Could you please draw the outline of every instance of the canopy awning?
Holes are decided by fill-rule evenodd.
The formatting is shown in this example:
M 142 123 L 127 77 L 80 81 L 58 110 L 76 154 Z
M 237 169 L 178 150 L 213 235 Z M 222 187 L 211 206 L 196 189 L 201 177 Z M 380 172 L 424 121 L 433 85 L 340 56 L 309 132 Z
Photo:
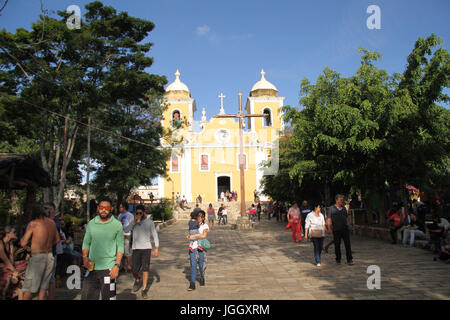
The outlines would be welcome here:
M 0 153 L 0 189 L 24 189 L 30 186 L 35 187 L 48 187 L 52 186 L 52 182 L 48 173 L 41 167 L 40 163 L 29 155 L 19 154 Z

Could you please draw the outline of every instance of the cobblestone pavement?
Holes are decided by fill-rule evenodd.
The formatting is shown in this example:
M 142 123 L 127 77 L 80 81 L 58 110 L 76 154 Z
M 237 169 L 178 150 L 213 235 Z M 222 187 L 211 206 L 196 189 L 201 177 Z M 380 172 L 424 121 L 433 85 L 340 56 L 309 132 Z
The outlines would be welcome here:
M 322 255 L 322 267 L 314 266 L 313 247 L 311 242 L 292 243 L 291 230 L 284 231 L 286 223 L 263 219 L 253 231 L 232 230 L 229 225 L 216 227 L 207 235 L 212 247 L 208 251 L 208 261 L 206 273 L 206 287 L 199 287 L 190 293 L 186 290 L 189 285 L 189 274 L 188 243 L 184 240 L 188 221 L 178 221 L 160 231 L 160 256 L 151 260 L 149 300 L 207 300 L 211 299 L 230 300 L 327 299 L 337 300 L 348 299 L 422 299 L 450 299 L 450 264 L 440 261 L 433 262 L 431 251 L 417 248 L 405 248 L 400 245 L 393 245 L 388 242 L 355 236 L 351 237 L 354 260 L 354 266 L 345 265 L 345 250 L 342 244 L 343 260 L 342 266 L 334 263 L 334 247 L 330 246 L 330 253 Z M 121 273 L 117 284 L 118 300 L 141 300 L 140 291 L 132 294 L 133 276 L 129 273 Z M 370 275 L 366 272 L 369 265 L 378 265 L 381 270 L 381 290 L 371 290 L 367 289 L 367 280 Z M 56 294 L 58 299 L 80 299 L 80 290 L 70 290 L 59 287 Z M 331 238 L 329 235 L 325 240 L 327 244 Z

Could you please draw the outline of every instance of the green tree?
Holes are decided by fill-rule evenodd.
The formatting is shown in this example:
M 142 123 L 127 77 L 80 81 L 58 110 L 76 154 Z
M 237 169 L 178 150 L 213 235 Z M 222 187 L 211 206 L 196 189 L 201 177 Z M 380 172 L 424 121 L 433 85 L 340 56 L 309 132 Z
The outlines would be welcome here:
M 86 13 L 80 29 L 70 30 L 65 23 L 69 15 L 64 11 L 58 12 L 59 20 L 41 14 L 40 20 L 32 25 L 32 30 L 17 29 L 15 33 L 9 33 L 4 30 L 0 31 L 0 62 L 1 66 L 0 81 L 9 91 L 8 97 L 0 99 L 0 117 L 4 114 L 11 116 L 6 123 L 12 123 L 20 136 L 31 140 L 38 146 L 42 164 L 57 184 L 52 188 L 44 191 L 44 201 L 52 200 L 58 207 L 62 198 L 67 169 L 73 159 L 81 160 L 85 144 L 77 145 L 76 141 L 82 131 L 79 126 L 86 123 L 89 115 L 99 127 L 108 127 L 103 119 L 111 117 L 119 106 L 144 105 L 143 99 L 152 105 L 166 82 L 165 77 L 148 74 L 143 70 L 151 65 L 153 59 L 146 56 L 152 43 L 141 43 L 155 26 L 151 21 L 131 17 L 125 12 L 117 13 L 114 8 L 105 6 L 100 2 L 93 2 L 86 5 Z
M 408 64 L 403 75 L 396 74 L 389 76 L 387 72 L 375 67 L 375 62 L 382 56 L 377 52 L 372 53 L 360 47 L 361 65 L 354 76 L 343 78 L 336 72 L 327 67 L 314 85 L 306 79 L 302 81 L 300 90 L 301 94 L 300 103 L 302 109 L 286 107 L 286 120 L 291 122 L 293 129 L 288 151 L 280 154 L 280 171 L 278 175 L 267 179 L 268 192 L 277 193 L 273 189 L 283 183 L 288 183 L 287 176 L 293 182 L 296 178 L 295 188 L 302 190 L 305 182 L 312 186 L 321 185 L 323 200 L 327 203 L 331 202 L 330 192 L 334 189 L 339 189 L 342 194 L 360 189 L 363 195 L 371 193 L 382 194 L 385 180 L 395 181 L 401 185 L 406 183 L 433 184 L 432 179 L 442 181 L 443 174 L 448 170 L 449 138 L 449 111 L 437 105 L 436 102 L 448 102 L 448 97 L 441 92 L 449 83 L 449 56 L 447 51 L 441 48 L 431 50 L 441 43 L 437 37 L 433 35 L 424 40 L 419 38 L 414 49 L 408 58 Z

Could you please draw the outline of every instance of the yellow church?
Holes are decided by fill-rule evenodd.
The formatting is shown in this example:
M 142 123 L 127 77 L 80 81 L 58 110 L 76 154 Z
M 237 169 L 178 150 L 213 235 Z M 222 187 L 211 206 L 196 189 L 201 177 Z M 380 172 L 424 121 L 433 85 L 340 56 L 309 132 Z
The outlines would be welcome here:
M 202 202 L 214 202 L 219 200 L 222 192 L 230 191 L 237 191 L 240 201 L 240 180 L 239 157 L 240 152 L 239 127 L 239 120 L 235 118 L 216 118 L 206 119 L 206 111 L 203 107 L 201 121 L 194 121 L 194 116 L 197 109 L 195 100 L 191 95 L 187 85 L 180 81 L 180 73 L 177 69 L 175 76 L 175 80 L 165 88 L 165 102 L 168 107 L 163 115 L 162 126 L 173 131 L 172 140 L 177 142 L 171 144 L 167 141 L 161 140 L 163 146 L 172 150 L 167 166 L 168 170 L 166 177 L 158 176 L 158 195 L 170 199 L 178 194 L 180 198 L 184 196 L 188 202 L 195 202 L 198 196 L 202 196 Z M 279 97 L 277 88 L 271 83 L 265 79 L 265 73 L 262 69 L 260 80 L 255 83 L 250 92 L 245 105 L 245 111 L 249 114 L 267 114 L 267 117 L 259 117 L 249 118 L 247 127 L 243 133 L 244 150 L 245 194 L 246 201 L 253 201 L 253 190 L 261 191 L 260 181 L 265 174 L 273 174 L 278 168 L 277 148 L 280 134 L 284 129 L 282 109 L 285 97 Z M 223 102 L 224 95 L 220 94 L 221 102 L 220 107 L 215 114 L 226 114 Z M 271 165 L 269 169 L 263 164 L 271 159 Z M 261 201 L 266 199 L 260 196 Z

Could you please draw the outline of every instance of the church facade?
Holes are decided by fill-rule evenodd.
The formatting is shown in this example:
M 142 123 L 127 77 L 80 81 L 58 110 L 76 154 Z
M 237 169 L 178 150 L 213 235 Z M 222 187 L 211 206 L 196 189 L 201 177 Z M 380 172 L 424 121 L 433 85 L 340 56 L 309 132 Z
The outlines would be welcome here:
M 166 129 L 170 129 L 173 133 L 170 141 L 162 141 L 163 146 L 171 149 L 171 155 L 167 166 L 168 170 L 167 177 L 158 177 L 158 195 L 170 199 L 179 195 L 181 199 L 184 195 L 188 202 L 195 202 L 198 196 L 202 196 L 202 202 L 213 202 L 219 200 L 221 192 L 236 191 L 240 201 L 240 180 L 239 157 L 240 153 L 239 122 L 237 118 L 212 118 L 207 121 L 203 107 L 201 121 L 194 121 L 194 115 L 197 110 L 196 103 L 187 86 L 180 79 L 180 74 L 177 69 L 174 81 L 166 87 L 165 98 L 168 107 L 163 115 L 162 126 Z M 278 159 L 274 159 L 277 154 L 279 137 L 284 128 L 282 109 L 285 97 L 279 97 L 277 88 L 265 79 L 265 74 L 262 69 L 260 79 L 252 88 L 245 105 L 245 111 L 249 114 L 267 114 L 267 117 L 248 118 L 248 127 L 243 133 L 244 150 L 245 194 L 246 201 L 253 201 L 253 190 L 261 191 L 260 181 L 265 174 L 273 174 L 277 169 Z M 218 114 L 225 114 L 223 99 Z M 263 165 L 268 162 L 272 165 L 269 169 Z M 218 98 L 223 98 L 222 93 Z

